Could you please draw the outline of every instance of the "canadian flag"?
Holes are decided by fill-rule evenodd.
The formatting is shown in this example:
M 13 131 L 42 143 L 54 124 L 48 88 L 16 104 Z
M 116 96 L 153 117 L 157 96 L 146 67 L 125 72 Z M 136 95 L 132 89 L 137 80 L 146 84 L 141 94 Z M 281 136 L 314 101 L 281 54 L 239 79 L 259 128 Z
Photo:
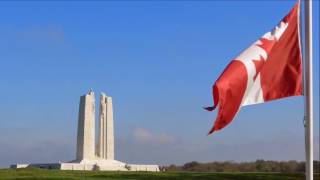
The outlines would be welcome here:
M 288 15 L 284 17 L 276 27 L 262 36 L 259 40 L 254 43 L 233 60 L 229 64 L 214 84 L 212 89 L 214 106 L 206 108 L 208 111 L 212 111 L 218 106 L 217 118 L 209 134 L 223 128 L 230 123 L 240 108 L 242 106 L 260 103 L 291 96 L 297 96 L 302 95 L 302 66 L 300 45 L 299 32 L 299 3 L 298 1 Z

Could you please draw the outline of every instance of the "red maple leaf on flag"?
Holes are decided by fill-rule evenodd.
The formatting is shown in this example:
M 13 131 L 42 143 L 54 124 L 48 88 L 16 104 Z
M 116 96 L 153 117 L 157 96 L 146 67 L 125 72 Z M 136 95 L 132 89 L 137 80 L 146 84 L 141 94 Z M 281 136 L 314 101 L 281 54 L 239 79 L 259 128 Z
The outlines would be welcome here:
M 273 46 L 276 42 L 276 40 L 271 40 L 264 38 L 260 38 L 260 40 L 261 44 L 257 44 L 257 46 L 265 50 L 266 53 L 269 54 Z M 252 60 L 255 66 L 256 72 L 256 74 L 254 76 L 254 80 L 256 80 L 256 78 L 264 64 L 266 60 L 262 55 L 260 55 L 260 59 L 258 60 L 252 59 L 254 60 Z

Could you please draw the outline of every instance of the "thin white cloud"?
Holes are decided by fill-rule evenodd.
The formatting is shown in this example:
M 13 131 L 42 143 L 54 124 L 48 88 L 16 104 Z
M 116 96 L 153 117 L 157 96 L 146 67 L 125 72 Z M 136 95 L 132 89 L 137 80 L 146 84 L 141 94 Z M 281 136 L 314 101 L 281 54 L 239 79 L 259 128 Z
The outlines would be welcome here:
M 18 33 L 18 37 L 22 38 L 21 39 L 33 41 L 45 40 L 50 41 L 63 42 L 65 37 L 63 29 L 59 26 L 54 26 L 50 25 L 48 26 L 34 27 L 23 30 Z
M 171 144 L 175 142 L 176 140 L 174 137 L 168 134 L 164 133 L 157 134 L 149 132 L 148 130 L 141 128 L 135 128 L 133 132 L 133 136 L 136 141 L 140 143 L 149 144 Z

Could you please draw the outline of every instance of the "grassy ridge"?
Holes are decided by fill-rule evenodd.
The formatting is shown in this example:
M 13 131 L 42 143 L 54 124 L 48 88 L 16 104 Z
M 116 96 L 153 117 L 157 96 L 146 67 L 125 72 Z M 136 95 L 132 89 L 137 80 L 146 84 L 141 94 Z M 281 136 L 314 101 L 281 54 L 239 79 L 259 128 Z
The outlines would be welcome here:
M 175 180 L 179 179 L 184 180 L 189 180 L 193 179 L 202 180 L 210 179 L 227 180 L 260 180 L 264 179 L 273 180 L 304 180 L 304 175 L 300 173 L 293 173 L 289 174 L 283 173 L 208 173 L 174 172 L 162 172 L 158 173 L 148 172 L 116 172 L 82 171 L 68 171 L 52 170 L 38 169 L 29 168 L 25 169 L 20 169 L 16 170 L 12 169 L 0 169 L 0 180 L 11 180 L 15 179 L 20 180 L 103 180 L 158 180 Z M 315 180 L 320 180 L 319 174 L 314 175 Z

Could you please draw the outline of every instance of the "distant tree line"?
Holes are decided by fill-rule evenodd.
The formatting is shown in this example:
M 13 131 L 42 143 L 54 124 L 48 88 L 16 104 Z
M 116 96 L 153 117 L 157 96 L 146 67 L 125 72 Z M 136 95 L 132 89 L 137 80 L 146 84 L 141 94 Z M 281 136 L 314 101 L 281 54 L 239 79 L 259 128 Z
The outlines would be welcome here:
M 175 164 L 165 167 L 164 166 L 165 171 L 180 171 L 203 172 L 284 172 L 288 173 L 305 172 L 305 163 L 296 161 L 271 161 L 261 160 L 257 160 L 253 162 L 234 162 L 232 161 L 218 162 L 200 163 L 195 161 L 187 163 L 181 166 L 173 165 Z M 314 172 L 319 173 L 320 169 L 320 161 L 314 161 Z

